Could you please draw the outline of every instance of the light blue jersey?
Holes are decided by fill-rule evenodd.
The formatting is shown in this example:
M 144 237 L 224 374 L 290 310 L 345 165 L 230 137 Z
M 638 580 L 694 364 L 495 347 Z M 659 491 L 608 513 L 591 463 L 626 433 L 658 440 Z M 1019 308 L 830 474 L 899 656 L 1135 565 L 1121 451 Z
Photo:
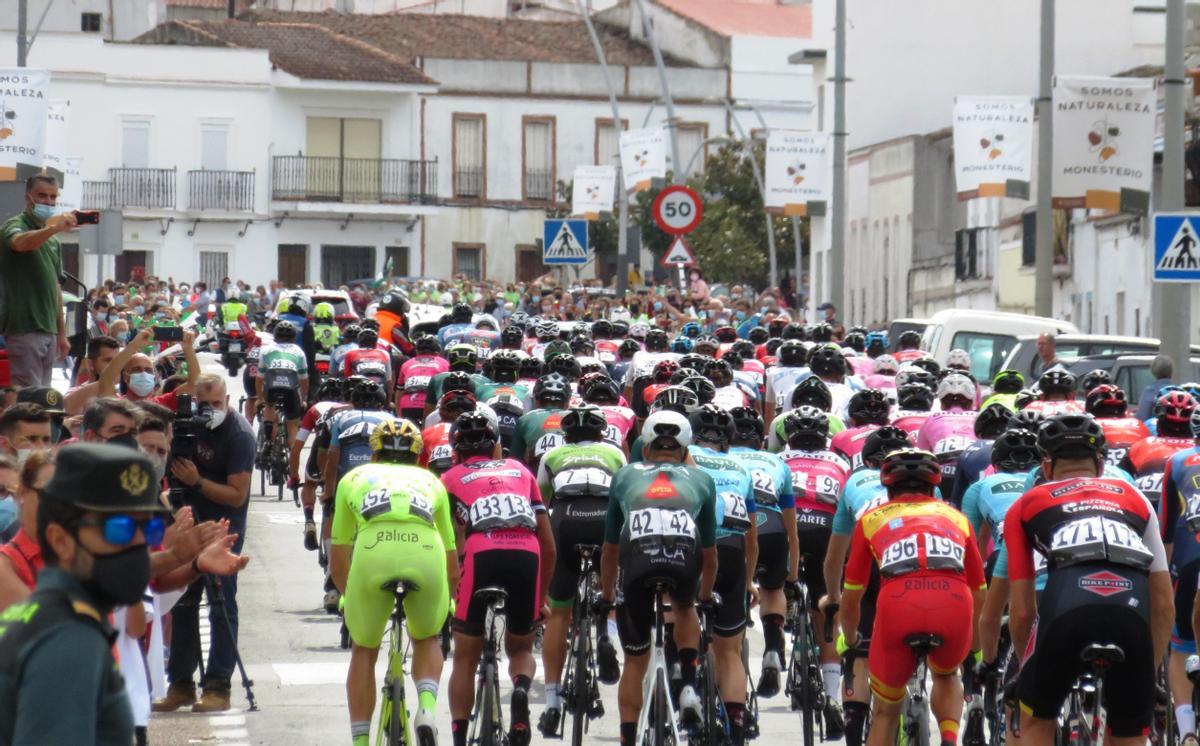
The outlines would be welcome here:
M 716 535 L 718 539 L 733 536 L 743 536 L 750 527 L 757 511 L 751 474 L 728 454 L 692 444 L 688 451 L 698 467 L 713 479 L 717 491 L 716 510 L 717 526 Z
M 727 455 L 750 473 L 753 486 L 754 500 L 756 507 L 778 511 L 795 508 L 794 490 L 792 475 L 785 462 L 776 454 L 744 447 L 732 447 Z

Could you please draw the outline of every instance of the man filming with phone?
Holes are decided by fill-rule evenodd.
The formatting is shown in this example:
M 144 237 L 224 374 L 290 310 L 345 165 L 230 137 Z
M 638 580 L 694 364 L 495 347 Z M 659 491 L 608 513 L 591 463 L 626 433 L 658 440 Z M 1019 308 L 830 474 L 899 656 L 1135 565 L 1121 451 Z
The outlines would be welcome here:
M 58 278 L 63 269 L 58 234 L 74 229 L 79 223 L 75 212 L 59 213 L 56 206 L 59 190 L 55 177 L 38 173 L 26 181 L 25 210 L 7 219 L 0 230 L 0 275 L 3 279 L 4 306 L 0 311 L 0 329 L 6 337 L 12 384 L 16 386 L 50 386 L 54 363 L 63 359 L 69 351 L 61 292 Z

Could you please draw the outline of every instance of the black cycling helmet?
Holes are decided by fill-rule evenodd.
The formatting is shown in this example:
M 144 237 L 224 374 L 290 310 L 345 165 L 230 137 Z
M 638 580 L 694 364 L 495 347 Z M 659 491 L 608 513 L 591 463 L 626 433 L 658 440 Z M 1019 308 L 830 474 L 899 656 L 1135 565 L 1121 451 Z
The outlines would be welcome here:
M 756 347 L 754 343 L 748 340 L 738 340 L 732 343 L 726 354 L 733 353 L 739 355 L 744 359 L 754 359 L 756 355 Z
M 557 355 L 549 359 L 546 367 L 548 372 L 557 373 L 561 375 L 569 381 L 574 381 L 578 379 L 582 373 L 579 361 L 573 355 Z
M 1025 381 L 1021 373 L 1015 370 L 1007 369 L 998 372 L 993 378 L 992 387 L 994 393 L 1010 395 L 1018 393 L 1024 386 Z
M 782 338 L 783 332 L 786 326 L 787 322 L 784 318 L 777 317 L 767 322 L 767 327 L 770 338 Z
M 685 386 L 679 385 L 673 385 L 664 388 L 656 394 L 650 408 L 651 412 L 665 409 L 686 415 L 700 406 L 700 401 L 695 391 Z
M 898 427 L 890 425 L 885 425 L 870 433 L 865 442 L 861 454 L 863 463 L 872 468 L 878 468 L 885 457 L 893 451 L 909 448 L 913 445 L 904 430 Z
M 417 337 L 414 343 L 415 350 L 418 355 L 437 355 L 441 353 L 441 347 L 436 337 L 430 334 L 425 334 Z
M 898 388 L 906 384 L 915 382 L 925 384 L 931 391 L 935 391 L 939 382 L 936 376 L 917 366 L 906 364 L 896 373 L 895 382 Z
M 757 410 L 750 407 L 737 407 L 729 410 L 729 414 L 734 424 L 734 434 L 731 442 L 736 444 L 749 446 L 757 449 L 761 447 L 765 430 L 765 422 Z
M 881 483 L 890 490 L 894 489 L 916 489 L 929 492 L 941 482 L 942 476 L 941 465 L 932 453 L 914 448 L 908 448 L 895 451 L 887 455 L 883 460 L 880 471 Z
M 476 367 L 478 356 L 476 348 L 472 345 L 464 343 L 455 343 L 448 346 L 445 351 L 445 356 L 448 361 L 451 370 L 459 369 L 474 372 Z
M 765 345 L 766 351 L 768 355 L 775 355 L 776 353 L 784 342 L 781 338 L 770 338 Z M 805 354 L 807 358 L 807 348 Z
M 501 349 L 494 352 L 488 359 L 490 370 L 489 378 L 498 383 L 515 383 L 519 378 L 522 359 L 521 354 L 515 350 Z
M 910 362 L 910 364 L 926 371 L 936 377 L 942 372 L 942 366 L 932 356 L 926 355 Z
M 618 356 L 623 360 L 630 360 L 636 353 L 641 351 L 642 347 L 637 340 L 631 338 L 627 338 L 622 341 L 618 347 Z
M 694 341 L 693 348 L 693 352 L 708 357 L 715 357 L 719 348 L 719 343 L 716 337 L 710 334 L 698 336 Z
M 669 350 L 670 340 L 666 331 L 656 328 L 652 328 L 647 333 L 645 339 L 645 349 L 652 352 L 665 352 Z
M 477 399 L 471 391 L 457 389 L 444 392 L 437 404 L 437 410 L 444 421 L 450 422 L 463 413 L 471 412 L 477 410 Z
M 359 333 L 356 340 L 359 347 L 363 349 L 374 349 L 379 339 L 378 331 L 370 328 L 363 328 Z
M 987 440 L 994 440 L 1007 429 L 1009 421 L 1014 417 L 1012 411 L 1002 403 L 995 402 L 982 409 L 975 418 L 974 427 L 974 432 L 977 438 Z
M 1039 464 L 1042 458 L 1042 454 L 1038 446 L 1038 436 L 1032 431 L 1022 428 L 1014 428 L 1001 433 L 992 444 L 991 463 L 999 472 L 1022 472 L 1030 470 Z
M 797 323 L 791 322 L 784 325 L 781 330 L 779 336 L 785 340 L 797 340 L 804 341 L 807 337 L 804 327 Z
M 291 343 L 296 341 L 298 331 L 296 326 L 290 321 L 282 319 L 276 322 L 273 331 L 273 337 L 275 342 L 284 343 Z
M 1052 459 L 1063 458 L 1099 458 L 1104 454 L 1106 445 L 1103 427 L 1089 414 L 1061 414 L 1047 418 L 1038 430 L 1038 445 L 1045 454 Z
M 630 325 L 627 320 L 620 319 L 612 320 L 612 339 L 623 339 L 629 334 Z
M 613 335 L 613 324 L 609 320 L 601 318 L 591 323 L 590 331 L 592 338 L 596 340 L 602 340 L 611 339 Z
M 462 371 L 450 371 L 442 380 L 441 391 L 443 395 L 448 392 L 453 391 L 464 391 L 474 393 L 474 385 L 470 374 Z
M 544 402 L 553 402 L 563 406 L 570 400 L 571 392 L 568 380 L 558 373 L 550 372 L 540 377 L 535 384 L 533 391 L 534 402 L 540 406 Z
M 379 382 L 373 379 L 359 376 L 353 376 L 346 380 L 345 393 L 353 408 L 361 410 L 374 410 L 381 409 L 387 404 L 387 398 L 382 386 Z
M 864 334 L 857 332 L 849 332 L 844 338 L 841 346 L 850 348 L 860 354 L 865 353 L 866 345 L 866 339 Z
M 707 356 L 694 353 L 690 353 L 680 357 L 678 361 L 679 370 L 688 370 L 703 374 L 708 362 L 711 358 Z
M 1065 394 L 1074 393 L 1076 381 L 1074 376 L 1064 369 L 1056 367 L 1046 371 L 1039 377 L 1037 385 L 1039 390 L 1044 394 Z
M 832 341 L 833 333 L 832 325 L 824 322 L 820 322 L 813 325 L 811 333 L 811 340 L 819 344 L 828 343 Z
M 1078 390 L 1086 394 L 1099 385 L 1113 383 L 1111 375 L 1109 371 L 1101 368 L 1089 371 L 1080 377 L 1078 383 Z
M 1103 383 L 1095 386 L 1088 391 L 1085 401 L 1085 407 L 1087 412 L 1097 418 L 1112 418 L 1125 416 L 1128 406 L 1124 391 L 1115 385 Z
M 373 329 L 378 332 L 380 328 L 380 324 L 378 320 L 374 318 L 367 318 L 360 321 L 360 327 Z
M 535 379 L 541 376 L 543 371 L 543 366 L 541 361 L 535 357 L 531 356 L 526 356 L 521 359 L 519 371 L 519 377 L 522 379 Z
M 548 364 L 554 357 L 563 356 L 570 356 L 572 355 L 569 343 L 563 340 L 556 339 L 547 343 L 543 351 L 543 359 Z
M 777 361 L 780 366 L 789 367 L 801 367 L 805 365 L 807 361 L 808 353 L 803 343 L 797 340 L 787 340 L 782 342 L 776 352 Z
M 815 407 L 824 412 L 829 412 L 832 408 L 833 401 L 831 392 L 827 385 L 816 376 L 812 376 L 798 383 L 793 390 L 790 403 L 792 408 L 798 408 L 806 405 Z
M 875 389 L 865 389 L 852 395 L 847 405 L 847 414 L 852 423 L 856 426 L 871 425 L 883 425 L 888 423 L 890 415 L 890 402 L 885 392 Z
M 1040 412 L 1035 410 L 1017 410 L 1008 424 L 1007 429 L 1025 429 L 1037 433 L 1045 420 L 1045 416 Z
M 524 339 L 524 330 L 519 326 L 509 325 L 502 330 L 500 338 L 502 347 L 510 349 L 520 349 Z
M 752 344 L 757 345 L 765 344 L 770 337 L 768 330 L 764 327 L 760 326 L 755 326 L 750 329 L 747 334 L 747 338 Z
M 812 372 L 818 376 L 826 376 L 835 377 L 844 376 L 846 372 L 846 362 L 840 347 L 832 344 L 827 344 L 816 347 L 811 353 L 808 364 Z
M 410 309 L 410 303 L 404 291 L 398 288 L 391 288 L 383 295 L 376 310 L 394 313 L 398 315 L 407 315 Z
M 713 385 L 719 388 L 732 384 L 733 380 L 733 369 L 728 360 L 722 359 L 714 359 L 708 361 L 705 367 L 705 375 L 712 381 Z
M 706 377 L 699 375 L 691 375 L 683 379 L 679 384 L 693 391 L 696 395 L 700 404 L 706 404 L 712 401 L 716 394 L 716 389 L 712 382 Z
M 917 381 L 912 381 L 897 387 L 897 403 L 900 409 L 909 411 L 926 412 L 932 409 L 935 399 L 935 392 L 927 385 Z
M 735 428 L 733 420 L 729 412 L 713 404 L 705 404 L 690 413 L 688 417 L 693 433 L 694 441 L 701 441 L 716 444 L 722 449 L 727 448 L 735 433 Z
M 920 349 L 921 341 L 921 334 L 912 329 L 901 333 L 898 338 L 897 343 L 897 349 L 903 350 L 908 349 Z
M 581 379 L 580 386 L 580 394 L 584 401 L 590 404 L 604 404 L 615 405 L 620 401 L 621 391 L 617 383 L 605 374 L 601 373 L 590 374 L 590 378 L 585 384 Z
M 452 323 L 459 324 L 467 324 L 471 323 L 474 313 L 473 309 L 467 303 L 459 302 L 454 304 L 451 310 L 450 315 Z
M 783 422 L 784 430 L 787 442 L 790 447 L 801 449 L 810 449 L 825 448 L 829 434 L 829 423 L 827 415 L 823 411 L 812 406 L 801 406 L 786 415 Z
M 598 407 L 589 405 L 570 408 L 561 415 L 560 426 L 568 443 L 577 443 L 587 441 L 601 441 L 607 429 L 608 424 L 603 412 Z
M 572 354 L 580 356 L 593 356 L 595 352 L 595 345 L 592 339 L 588 336 L 580 334 L 575 334 L 570 338 L 569 343 Z
M 326 377 L 321 383 L 317 390 L 316 396 L 318 401 L 331 401 L 338 402 L 342 401 L 344 394 L 344 384 L 343 379 L 334 377 Z
M 356 323 L 349 323 L 342 330 L 341 339 L 345 341 L 351 341 L 356 340 L 358 334 L 361 330 L 361 326 Z
M 450 427 L 449 438 L 450 444 L 455 450 L 471 453 L 489 453 L 493 451 L 500 436 L 496 425 L 491 418 L 482 412 L 476 411 L 467 411 L 456 418 Z

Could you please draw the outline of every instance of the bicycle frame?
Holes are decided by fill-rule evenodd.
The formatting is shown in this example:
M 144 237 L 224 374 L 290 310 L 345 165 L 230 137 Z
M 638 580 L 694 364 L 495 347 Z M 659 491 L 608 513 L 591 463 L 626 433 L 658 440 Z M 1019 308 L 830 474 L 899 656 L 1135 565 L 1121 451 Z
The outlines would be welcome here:
M 502 593 L 489 599 L 484 648 L 481 654 L 478 672 L 478 682 L 469 743 L 484 746 L 501 746 L 505 741 L 499 681 L 500 619 L 504 615 L 506 596 Z M 476 593 L 481 593 L 489 589 L 479 589 Z
M 579 746 L 583 734 L 587 732 L 590 719 L 603 715 L 603 705 L 599 698 L 597 665 L 593 640 L 592 599 L 598 584 L 598 568 L 593 559 L 598 548 L 580 546 L 579 550 L 581 561 L 580 572 L 576 596 L 572 609 L 572 618 L 569 635 L 569 648 L 562 679 L 565 709 L 573 714 L 573 727 L 572 740 L 573 746 Z M 560 719 L 558 736 L 563 737 L 566 717 Z
M 406 675 L 404 664 L 406 656 L 404 632 L 405 617 L 403 603 L 407 591 L 402 583 L 397 585 L 395 592 L 395 608 L 392 615 L 389 633 L 388 663 L 382 688 L 382 700 L 376 746 L 405 746 L 412 743 L 405 694 Z
M 925 655 L 918 655 L 918 665 L 914 675 L 907 684 L 908 694 L 902 713 L 898 741 L 909 746 L 929 746 L 930 703 L 926 688 L 928 673 L 928 665 Z
M 819 666 L 820 650 L 813 624 L 810 606 L 810 595 L 806 584 L 801 582 L 797 598 L 790 603 L 789 612 L 791 617 L 792 643 L 788 658 L 788 671 L 784 690 L 790 701 L 792 709 L 801 713 L 802 723 L 802 739 L 805 746 L 811 746 L 824 738 L 823 712 L 826 696 L 819 669 L 814 672 L 812 667 Z M 830 612 L 826 616 L 831 619 L 834 613 Z
M 664 643 L 664 591 L 661 586 L 656 588 L 654 643 L 650 652 L 650 660 L 643 682 L 643 702 L 637 725 L 637 746 L 666 746 L 657 742 L 648 732 L 651 726 L 650 717 L 655 708 L 666 712 L 666 723 L 655 723 L 656 730 L 661 728 L 672 744 L 682 744 L 681 734 L 674 714 L 675 705 L 672 699 L 669 684 L 670 676 L 666 658 Z M 665 708 L 656 708 L 660 697 L 666 704 Z

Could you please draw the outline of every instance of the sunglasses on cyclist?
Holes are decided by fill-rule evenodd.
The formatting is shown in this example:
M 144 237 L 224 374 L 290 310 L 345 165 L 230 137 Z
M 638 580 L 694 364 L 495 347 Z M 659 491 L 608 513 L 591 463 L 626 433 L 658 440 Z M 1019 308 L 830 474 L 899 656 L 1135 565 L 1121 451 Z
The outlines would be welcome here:
M 82 526 L 93 526 L 102 528 L 104 540 L 108 543 L 116 545 L 126 545 L 133 541 L 136 531 L 140 527 L 148 545 L 156 545 L 161 544 L 167 526 L 163 519 L 156 517 L 147 518 L 139 521 L 128 515 L 119 514 L 91 520 L 82 519 L 76 524 Z

